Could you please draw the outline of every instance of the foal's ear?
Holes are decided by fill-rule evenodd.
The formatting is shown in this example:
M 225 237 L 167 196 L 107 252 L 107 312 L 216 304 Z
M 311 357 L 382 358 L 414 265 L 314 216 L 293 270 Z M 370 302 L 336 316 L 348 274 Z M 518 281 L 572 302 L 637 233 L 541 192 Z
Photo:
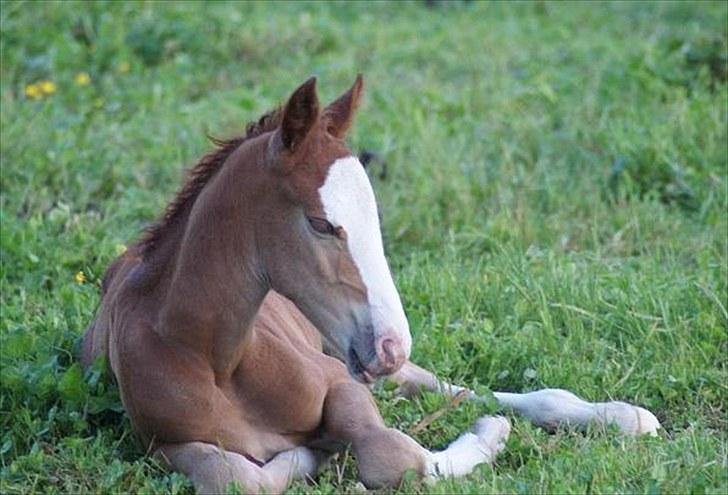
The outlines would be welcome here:
M 302 142 L 318 118 L 319 110 L 319 103 L 316 88 L 316 77 L 311 77 L 298 88 L 294 91 L 286 105 L 281 125 L 281 137 L 285 148 L 292 151 L 301 142 Z
M 327 131 L 332 135 L 339 138 L 343 138 L 353 122 L 353 118 L 359 103 L 363 87 L 363 78 L 361 74 L 358 74 L 353 86 L 345 93 L 327 107 L 324 113 L 327 120 Z

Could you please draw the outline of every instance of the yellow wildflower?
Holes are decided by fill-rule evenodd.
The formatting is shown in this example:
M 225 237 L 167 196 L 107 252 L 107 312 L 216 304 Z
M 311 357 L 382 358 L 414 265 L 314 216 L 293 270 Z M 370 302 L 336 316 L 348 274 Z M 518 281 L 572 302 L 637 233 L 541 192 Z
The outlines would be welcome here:
M 52 81 L 46 80 L 38 82 L 38 85 L 43 94 L 48 95 L 55 93 L 56 89 L 56 85 Z
M 78 271 L 75 276 L 75 280 L 78 284 L 82 284 L 86 281 L 86 277 L 83 271 Z
M 116 244 L 115 249 L 117 255 L 121 255 L 125 253 L 127 251 L 127 247 L 123 244 Z
M 127 62 L 121 62 L 118 66 L 118 71 L 121 73 L 125 73 L 129 72 L 130 68 L 130 64 Z
M 25 87 L 25 95 L 30 98 L 37 99 L 41 98 L 43 96 L 42 91 L 38 85 L 36 84 L 30 84 Z
M 77 85 L 82 86 L 86 86 L 90 84 L 91 83 L 91 79 L 88 73 L 86 72 L 79 72 L 75 77 L 74 81 Z

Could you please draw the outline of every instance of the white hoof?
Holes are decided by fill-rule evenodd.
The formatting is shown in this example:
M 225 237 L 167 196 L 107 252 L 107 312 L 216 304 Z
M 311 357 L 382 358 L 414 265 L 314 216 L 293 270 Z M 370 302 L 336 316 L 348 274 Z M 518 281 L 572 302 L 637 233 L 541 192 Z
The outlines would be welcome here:
M 490 460 L 492 461 L 497 453 L 501 451 L 505 446 L 506 441 L 510 433 L 511 427 L 509 420 L 502 416 L 485 416 L 476 421 L 474 427 L 474 431 L 481 443 L 487 448 L 490 453 Z
M 321 461 L 316 452 L 309 448 L 304 446 L 300 446 L 280 454 L 278 455 L 289 459 L 291 472 L 296 478 L 312 477 L 316 475 Z
M 624 434 L 636 436 L 646 434 L 653 436 L 657 436 L 657 430 L 662 427 L 656 417 L 649 411 L 643 408 L 622 402 L 616 402 L 600 403 L 595 405 L 598 413 L 598 421 L 605 424 L 616 424 Z
M 648 434 L 652 436 L 657 436 L 657 430 L 661 428 L 661 425 L 658 419 L 648 410 L 637 406 L 633 406 L 637 410 L 638 420 L 638 427 L 635 434 L 637 435 Z

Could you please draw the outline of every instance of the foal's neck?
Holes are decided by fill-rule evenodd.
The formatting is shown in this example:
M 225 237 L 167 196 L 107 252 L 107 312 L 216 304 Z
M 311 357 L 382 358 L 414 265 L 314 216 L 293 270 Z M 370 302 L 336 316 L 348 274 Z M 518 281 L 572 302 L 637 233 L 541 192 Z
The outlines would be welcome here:
M 240 181 L 234 169 L 242 164 L 231 164 L 212 179 L 197 199 L 174 242 L 170 279 L 159 315 L 158 331 L 200 353 L 210 362 L 217 379 L 229 376 L 237 366 L 251 334 L 252 323 L 269 288 L 260 268 L 252 226 L 241 217 L 247 212 L 256 212 L 255 198 L 246 196 L 243 191 L 251 187 L 252 180 Z M 237 196 L 233 199 L 229 198 L 232 192 Z

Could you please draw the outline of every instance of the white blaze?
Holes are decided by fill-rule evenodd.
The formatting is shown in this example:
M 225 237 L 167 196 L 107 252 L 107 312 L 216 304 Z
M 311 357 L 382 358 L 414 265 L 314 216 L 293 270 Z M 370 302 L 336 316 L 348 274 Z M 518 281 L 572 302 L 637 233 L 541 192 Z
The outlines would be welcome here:
M 358 269 L 361 278 L 366 287 L 368 300 L 372 316 L 375 338 L 389 332 L 394 332 L 401 340 L 405 352 L 408 357 L 411 349 L 411 337 L 407 320 L 387 263 L 385 258 L 375 197 L 369 179 L 357 157 L 350 156 L 336 160 L 330 167 L 326 179 L 319 192 L 327 220 L 336 227 L 343 227 L 346 232 L 349 251 Z

